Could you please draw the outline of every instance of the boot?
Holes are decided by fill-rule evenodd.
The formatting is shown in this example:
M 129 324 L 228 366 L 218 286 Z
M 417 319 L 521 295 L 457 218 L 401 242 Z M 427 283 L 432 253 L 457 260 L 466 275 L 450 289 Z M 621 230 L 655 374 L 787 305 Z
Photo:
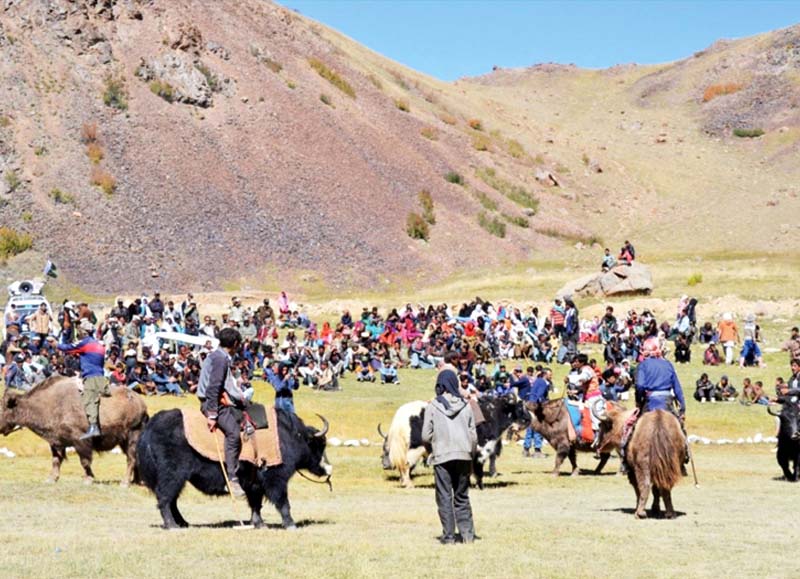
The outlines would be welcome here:
M 84 440 L 93 438 L 101 436 L 101 431 L 96 423 L 91 423 L 87 432 L 79 437 L 80 440 Z
M 230 479 L 229 483 L 229 489 L 232 495 L 237 498 L 241 498 L 245 496 L 245 492 L 240 485 L 237 479 L 233 478 L 235 479 Z
M 528 458 L 531 456 L 530 451 L 529 449 L 523 449 L 523 451 L 522 455 L 524 458 Z

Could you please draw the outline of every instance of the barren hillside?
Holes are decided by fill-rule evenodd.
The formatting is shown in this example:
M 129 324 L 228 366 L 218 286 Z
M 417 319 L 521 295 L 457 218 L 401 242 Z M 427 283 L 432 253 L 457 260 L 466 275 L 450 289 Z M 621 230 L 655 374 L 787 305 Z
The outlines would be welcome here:
M 409 70 L 300 15 L 263 1 L 132 0 L 6 1 L 0 21 L 0 222 L 33 236 L 34 250 L 55 260 L 69 279 L 98 293 L 158 285 L 165 288 L 219 287 L 226 281 L 298 284 L 325 283 L 334 288 L 440 278 L 457 271 L 486 268 L 562 253 L 601 238 L 613 244 L 630 235 L 642 251 L 797 250 L 800 240 L 788 232 L 800 215 L 797 160 L 800 134 L 800 27 L 739 41 L 720 43 L 681 62 L 655 67 L 625 66 L 598 72 L 546 65 L 447 84 Z M 407 216 L 425 213 L 419 194 L 425 189 L 434 203 L 427 241 L 409 238 Z M 734 137 L 733 129 L 765 130 L 758 138 Z

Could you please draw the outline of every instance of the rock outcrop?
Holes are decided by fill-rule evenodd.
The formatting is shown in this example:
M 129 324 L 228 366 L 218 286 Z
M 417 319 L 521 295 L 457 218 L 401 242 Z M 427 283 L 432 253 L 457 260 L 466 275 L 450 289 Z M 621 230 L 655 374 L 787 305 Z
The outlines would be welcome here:
M 557 292 L 558 296 L 599 297 L 630 295 L 649 295 L 653 288 L 652 275 L 649 268 L 639 263 L 634 262 L 631 266 L 619 265 L 606 272 L 600 272 L 582 277 L 566 284 Z

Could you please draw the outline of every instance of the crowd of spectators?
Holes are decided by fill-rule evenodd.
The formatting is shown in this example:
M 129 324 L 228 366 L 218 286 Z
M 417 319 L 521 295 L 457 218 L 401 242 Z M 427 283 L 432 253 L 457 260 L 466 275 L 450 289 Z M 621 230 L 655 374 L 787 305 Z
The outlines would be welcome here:
M 163 300 L 159 292 L 128 302 L 118 298 L 110 311 L 98 319 L 87 305 L 64 301 L 55 320 L 43 309 L 37 320 L 29 320 L 30 332 L 23 334 L 7 324 L 7 337 L 1 346 L 6 384 L 24 389 L 53 373 L 70 376 L 79 373 L 78 359 L 58 351 L 58 342 L 73 342 L 73 329 L 80 319 L 89 319 L 96 327 L 95 337 L 106 346 L 105 374 L 111 382 L 148 395 L 183 395 L 196 391 L 203 359 L 214 349 L 219 331 L 225 327 L 237 328 L 243 339 L 242 349 L 233 359 L 231 368 L 245 391 L 255 376 L 262 377 L 278 391 L 292 391 L 303 385 L 316 390 L 341 390 L 343 377 L 349 373 L 358 381 L 398 385 L 400 368 L 420 369 L 437 367 L 451 351 L 462 379 L 469 387 L 480 393 L 503 393 L 527 376 L 532 382 L 547 365 L 572 361 L 580 343 L 598 343 L 603 355 L 589 361 L 607 399 L 616 400 L 632 386 L 645 339 L 656 338 L 664 356 L 672 349 L 677 362 L 690 362 L 693 340 L 706 345 L 702 362 L 713 366 L 723 362 L 718 348 L 740 339 L 731 315 L 726 314 L 714 330 L 709 322 L 697 329 L 695 308 L 698 300 L 682 296 L 674 320 L 659 322 L 650 310 L 631 310 L 618 318 L 612 305 L 601 318 L 581 321 L 573 300 L 557 298 L 545 314 L 537 306 L 526 310 L 510 305 L 494 304 L 478 297 L 455 308 L 447 305 L 406 305 L 381 313 L 376 307 L 364 308 L 355 315 L 346 309 L 335 321 L 313 321 L 282 292 L 274 308 L 268 298 L 256 307 L 245 307 L 237 296 L 219 317 L 201 313 L 191 292 L 181 300 Z M 713 384 L 705 373 L 697 383 L 695 398 L 701 402 L 737 399 L 737 389 L 724 376 Z M 740 365 L 761 365 L 760 330 L 753 316 L 746 316 Z M 761 381 L 748 382 L 742 385 L 740 400 L 757 404 L 766 398 Z M 795 327 L 784 348 L 793 356 L 800 355 L 800 334 Z

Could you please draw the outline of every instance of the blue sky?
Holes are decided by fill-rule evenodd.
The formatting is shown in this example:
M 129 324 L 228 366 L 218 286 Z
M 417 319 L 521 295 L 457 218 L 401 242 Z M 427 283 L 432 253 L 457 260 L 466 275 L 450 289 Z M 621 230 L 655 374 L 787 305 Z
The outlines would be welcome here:
M 800 1 L 681 2 L 583 1 L 562 2 L 401 0 L 387 1 L 280 0 L 282 4 L 338 30 L 374 50 L 407 66 L 445 80 L 482 74 L 491 70 L 492 66 L 519 67 L 544 62 L 573 63 L 584 67 L 601 68 L 623 63 L 658 63 L 680 59 L 706 47 L 719 38 L 738 38 L 800 23 Z

